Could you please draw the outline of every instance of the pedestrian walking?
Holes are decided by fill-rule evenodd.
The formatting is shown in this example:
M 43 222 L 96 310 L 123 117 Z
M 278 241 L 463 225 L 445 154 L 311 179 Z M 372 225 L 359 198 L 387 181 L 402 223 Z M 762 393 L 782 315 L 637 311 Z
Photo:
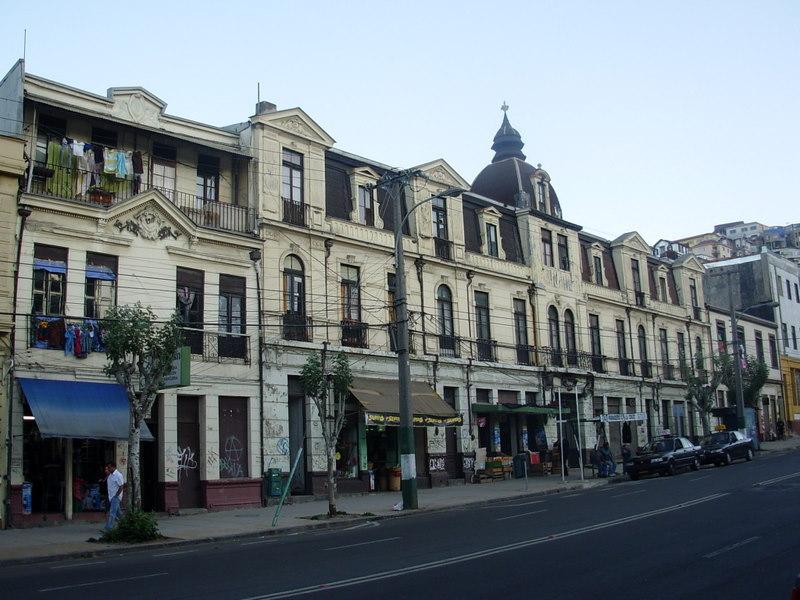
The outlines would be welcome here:
M 782 419 L 777 421 L 777 431 L 778 439 L 783 440 L 785 435 L 785 425 Z
M 108 462 L 105 467 L 109 504 L 106 528 L 108 530 L 112 529 L 119 517 L 120 508 L 124 490 L 126 485 L 123 475 L 118 471 L 114 462 Z

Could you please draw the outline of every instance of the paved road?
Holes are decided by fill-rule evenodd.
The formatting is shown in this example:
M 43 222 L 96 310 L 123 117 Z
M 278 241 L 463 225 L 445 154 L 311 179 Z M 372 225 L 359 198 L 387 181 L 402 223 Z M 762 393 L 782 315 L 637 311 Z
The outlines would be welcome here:
M 797 500 L 800 492 L 800 451 L 783 455 L 759 455 L 754 462 L 606 486 L 574 493 L 509 500 L 487 507 L 460 508 L 359 525 L 348 529 L 149 550 L 117 556 L 9 567 L 0 570 L 0 589 L 4 598 L 71 599 L 101 598 L 218 599 L 246 600 L 299 597 L 327 598 L 500 598 L 523 595 L 536 598 L 737 599 L 786 599 L 800 566 L 800 523 Z

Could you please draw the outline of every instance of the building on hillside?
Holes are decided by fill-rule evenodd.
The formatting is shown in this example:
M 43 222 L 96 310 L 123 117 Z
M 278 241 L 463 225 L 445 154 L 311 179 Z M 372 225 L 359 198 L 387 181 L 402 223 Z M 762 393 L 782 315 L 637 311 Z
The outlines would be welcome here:
M 708 272 L 704 281 L 708 302 L 715 306 L 729 308 L 731 295 L 735 307 L 745 313 L 776 323 L 777 329 L 778 352 L 781 358 L 781 370 L 784 384 L 800 370 L 800 348 L 797 343 L 800 330 L 800 284 L 798 267 L 789 261 L 768 252 L 762 254 L 705 264 Z M 784 391 L 785 406 L 779 407 L 785 421 L 800 430 L 800 408 L 800 398 L 789 394 L 788 387 Z M 778 303 L 774 309 L 763 305 L 772 302 Z M 762 305 L 752 309 L 747 308 L 755 305 Z
M 702 261 L 712 261 L 728 259 L 734 257 L 735 249 L 733 243 L 728 237 L 716 232 L 697 235 L 677 240 L 677 242 L 686 246 Z
M 756 360 L 764 362 L 768 369 L 768 378 L 761 391 L 756 405 L 752 406 L 757 412 L 757 433 L 761 441 L 766 441 L 776 438 L 778 430 L 777 424 L 781 419 L 786 425 L 784 395 L 778 346 L 778 327 L 775 321 L 741 313 L 737 317 L 737 331 L 736 338 L 740 345 L 740 356 L 744 357 L 745 362 Z M 712 340 L 712 350 L 716 355 L 733 354 L 734 333 L 732 329 L 729 310 L 712 306 L 708 306 Z M 712 422 L 717 425 L 724 424 L 735 429 L 736 417 L 735 399 L 730 397 L 728 388 L 723 384 L 718 389 Z
M 259 385 L 259 344 L 256 253 L 262 249 L 250 187 L 251 152 L 239 134 L 166 114 L 164 102 L 143 88 L 111 88 L 104 97 L 25 73 L 20 62 L 15 85 L 6 79 L 0 93 L 23 106 L 23 135 L 27 164 L 18 203 L 31 211 L 20 232 L 13 399 L 11 405 L 11 523 L 15 526 L 74 518 L 103 519 L 98 483 L 106 460 L 116 460 L 123 472 L 126 463 L 127 401 L 123 389 L 104 374 L 103 330 L 100 322 L 111 305 L 141 303 L 151 306 L 160 320 L 178 311 L 191 357 L 190 385 L 162 391 L 148 420 L 142 448 L 143 501 L 145 508 L 172 511 L 188 507 L 222 507 L 261 504 L 262 447 L 259 427 L 263 390 Z
M 678 242 L 662 239 L 653 245 L 653 255 L 659 258 L 670 260 L 674 260 L 690 252 L 689 247 Z

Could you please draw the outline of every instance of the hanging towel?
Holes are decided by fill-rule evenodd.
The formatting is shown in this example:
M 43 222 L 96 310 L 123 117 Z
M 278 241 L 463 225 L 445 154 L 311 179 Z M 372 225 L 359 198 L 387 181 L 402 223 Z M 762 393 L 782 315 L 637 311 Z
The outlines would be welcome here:
M 117 150 L 113 149 L 104 149 L 104 163 L 103 172 L 107 174 L 116 174 L 117 168 Z

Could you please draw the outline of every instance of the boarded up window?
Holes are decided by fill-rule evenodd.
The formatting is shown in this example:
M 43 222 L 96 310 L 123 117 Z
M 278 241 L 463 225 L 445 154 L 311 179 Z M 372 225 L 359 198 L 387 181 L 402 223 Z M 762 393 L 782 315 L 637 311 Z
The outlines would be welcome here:
M 219 467 L 221 479 L 238 478 L 244 478 L 248 476 L 248 455 L 247 446 L 248 442 L 247 429 L 247 399 L 240 397 L 231 397 L 219 396 Z

